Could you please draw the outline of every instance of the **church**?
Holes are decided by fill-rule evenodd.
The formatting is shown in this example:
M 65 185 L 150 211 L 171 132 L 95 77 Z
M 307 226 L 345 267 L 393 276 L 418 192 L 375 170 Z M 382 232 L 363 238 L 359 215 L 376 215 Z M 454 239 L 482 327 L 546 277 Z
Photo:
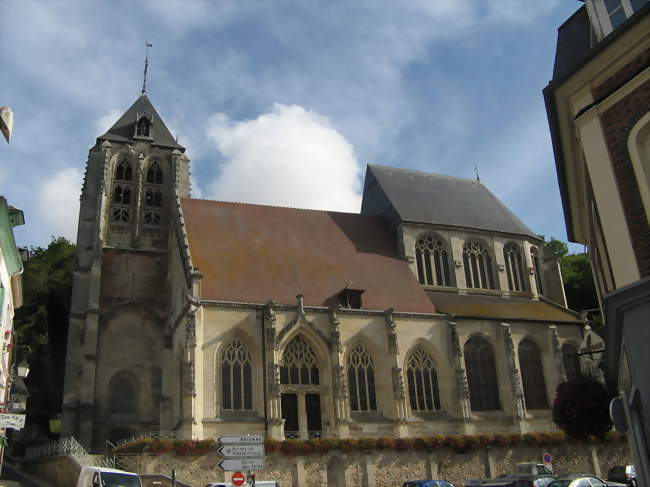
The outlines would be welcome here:
M 553 431 L 550 407 L 558 384 L 579 372 L 578 350 L 583 337 L 581 317 L 567 308 L 557 261 L 536 235 L 477 180 L 374 165 L 367 166 L 360 214 L 191 199 L 189 160 L 144 92 L 89 151 L 81 195 L 66 362 L 62 436 L 75 436 L 87 449 L 102 450 L 106 444 L 144 432 L 169 432 L 200 439 L 229 434 L 266 434 L 268 438 L 348 437 Z

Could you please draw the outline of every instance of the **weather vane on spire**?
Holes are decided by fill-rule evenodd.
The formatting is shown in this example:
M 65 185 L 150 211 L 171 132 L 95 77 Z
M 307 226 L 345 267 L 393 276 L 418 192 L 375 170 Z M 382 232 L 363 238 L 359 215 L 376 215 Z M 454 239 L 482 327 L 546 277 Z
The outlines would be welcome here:
M 475 163 L 475 167 L 474 167 L 476 175 L 476 181 L 479 182 L 480 182 L 479 171 L 478 172 L 478 167 Z
M 148 65 L 148 48 L 153 46 L 152 45 L 152 44 L 148 42 L 147 41 L 145 45 L 146 47 L 146 52 L 145 61 L 144 74 L 143 81 L 142 94 L 143 96 L 146 92 L 146 81 Z

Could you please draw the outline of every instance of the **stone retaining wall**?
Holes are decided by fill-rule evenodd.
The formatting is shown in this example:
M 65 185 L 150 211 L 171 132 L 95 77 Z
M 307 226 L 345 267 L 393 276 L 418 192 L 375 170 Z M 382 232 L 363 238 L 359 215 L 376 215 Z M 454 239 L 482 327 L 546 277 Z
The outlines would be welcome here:
M 323 454 L 292 456 L 276 453 L 266 455 L 266 470 L 257 473 L 258 480 L 277 480 L 282 487 L 319 487 L 343 485 L 350 487 L 400 487 L 404 481 L 422 478 L 437 478 L 447 480 L 460 487 L 467 479 L 491 477 L 511 472 L 515 463 L 530 461 L 541 461 L 543 453 L 548 452 L 553 456 L 555 471 L 560 474 L 591 473 L 606 475 L 608 469 L 615 465 L 624 465 L 632 462 L 626 442 L 612 442 L 604 444 L 568 444 L 545 447 L 520 446 L 514 447 L 493 447 L 460 454 L 448 448 L 438 448 L 434 452 L 412 451 L 407 452 L 391 451 L 376 451 L 364 453 L 333 451 Z M 131 469 L 140 473 L 170 475 L 173 468 L 178 479 L 195 487 L 203 487 L 209 482 L 229 481 L 230 473 L 224 473 L 217 467 L 221 457 L 214 452 L 201 456 L 145 455 L 134 455 L 127 457 Z M 46 462 L 33 462 L 29 470 L 62 487 L 76 484 L 58 483 L 52 475 L 61 480 L 64 468 L 50 465 Z

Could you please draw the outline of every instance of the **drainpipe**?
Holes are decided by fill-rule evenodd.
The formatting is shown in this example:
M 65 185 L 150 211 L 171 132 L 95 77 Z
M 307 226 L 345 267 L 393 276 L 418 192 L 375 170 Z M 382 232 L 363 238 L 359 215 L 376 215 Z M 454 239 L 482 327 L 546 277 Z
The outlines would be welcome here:
M 262 368 L 263 376 L 263 395 L 264 407 L 265 439 L 268 432 L 268 418 L 267 395 L 267 374 L 266 351 L 265 324 L 265 308 L 261 308 L 261 322 L 262 344 L 263 348 L 262 353 L 263 364 Z

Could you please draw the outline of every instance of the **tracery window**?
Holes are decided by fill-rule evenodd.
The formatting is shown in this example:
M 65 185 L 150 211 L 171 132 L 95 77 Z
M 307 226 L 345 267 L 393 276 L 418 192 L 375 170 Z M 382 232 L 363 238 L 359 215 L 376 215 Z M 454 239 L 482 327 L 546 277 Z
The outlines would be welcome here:
M 252 362 L 250 353 L 247 348 L 240 339 L 234 338 L 227 346 L 223 352 L 221 358 L 222 398 L 222 407 L 226 410 L 248 410 L 252 409 Z
M 437 238 L 427 235 L 419 238 L 416 243 L 415 248 L 415 252 L 419 283 L 426 285 L 451 286 L 451 284 L 448 255 L 441 240 Z
M 117 164 L 115 168 L 113 188 L 112 208 L 111 215 L 111 221 L 116 222 L 129 223 L 131 214 L 132 194 L 133 188 L 132 182 L 133 178 L 133 171 L 132 164 L 127 158 L 123 158 Z
M 541 275 L 540 261 L 538 255 L 538 251 L 536 247 L 531 247 L 531 257 L 533 265 L 533 269 L 536 283 L 537 287 L 538 294 L 543 294 L 543 291 Z
M 148 167 L 146 173 L 146 184 L 144 187 L 144 200 L 143 204 L 145 208 L 142 218 L 145 225 L 160 225 L 162 220 L 162 211 L 158 209 L 162 208 L 163 198 L 162 190 L 159 185 L 163 183 L 163 173 L 160 165 L 158 161 L 153 161 Z
M 518 348 L 519 362 L 526 408 L 530 409 L 544 409 L 548 407 L 548 403 L 540 349 L 536 343 L 527 338 L 520 342 Z
M 495 283 L 493 271 L 492 260 L 487 249 L 480 243 L 476 241 L 469 241 L 464 244 L 463 249 L 463 260 L 467 287 L 472 288 L 495 289 Z
M 109 383 L 109 406 L 111 414 L 135 414 L 137 407 L 137 392 L 138 388 L 130 374 L 127 371 L 123 370 L 116 373 L 111 379 Z
M 487 340 L 479 336 L 474 336 L 467 341 L 464 346 L 464 352 L 468 383 L 470 394 L 470 401 L 472 410 L 477 411 L 483 411 L 496 410 L 500 409 L 500 404 L 496 368 L 493 349 Z
M 316 359 L 316 355 L 312 349 L 301 336 L 297 336 L 288 344 L 284 352 L 280 368 L 280 379 L 282 384 L 301 385 L 319 385 L 319 371 Z
M 437 376 L 433 360 L 429 353 L 423 348 L 418 345 L 410 354 L 407 360 L 407 378 L 410 406 L 412 411 L 435 411 L 441 409 Z
M 352 350 L 347 360 L 350 407 L 352 411 L 377 411 L 375 387 L 374 364 L 372 357 L 361 344 L 357 344 Z
M 145 192 L 145 206 L 150 207 L 162 207 L 162 195 L 160 190 L 148 188 Z
M 519 247 L 514 244 L 509 244 L 504 247 L 504 257 L 508 284 L 510 291 L 526 291 L 524 268 L 522 264 L 522 256 Z
M 577 347 L 569 343 L 562 344 L 561 352 L 563 364 L 567 378 L 567 380 L 574 380 L 580 377 L 581 373 L 581 370 Z

